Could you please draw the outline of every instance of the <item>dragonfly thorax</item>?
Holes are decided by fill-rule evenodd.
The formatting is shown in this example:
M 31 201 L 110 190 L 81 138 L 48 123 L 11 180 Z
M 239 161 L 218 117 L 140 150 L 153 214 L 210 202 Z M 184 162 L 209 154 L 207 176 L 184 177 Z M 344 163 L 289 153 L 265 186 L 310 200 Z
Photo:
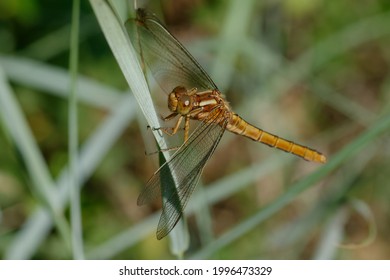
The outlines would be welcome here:
M 195 99 L 194 98 L 193 94 L 193 90 L 187 91 L 185 87 L 179 86 L 175 88 L 174 88 L 172 92 L 169 94 L 168 99 L 168 106 L 171 112 L 177 113 L 181 115 L 186 115 L 191 112 L 193 108 Z

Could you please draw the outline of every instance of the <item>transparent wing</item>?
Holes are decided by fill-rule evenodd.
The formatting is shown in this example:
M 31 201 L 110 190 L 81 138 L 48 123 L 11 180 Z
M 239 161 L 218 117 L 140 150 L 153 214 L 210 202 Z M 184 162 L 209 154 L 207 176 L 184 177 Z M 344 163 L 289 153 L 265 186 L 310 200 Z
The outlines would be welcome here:
M 159 169 L 148 182 L 145 189 L 141 192 L 137 203 L 140 205 L 147 203 L 159 196 L 163 191 L 163 197 L 167 198 L 163 202 L 163 208 L 157 230 L 157 238 L 160 239 L 166 236 L 174 227 L 182 216 L 185 207 L 194 189 L 197 184 L 202 171 L 207 161 L 213 153 L 222 136 L 226 126 L 226 121 L 218 124 L 221 119 L 222 110 L 215 109 L 215 112 L 211 112 L 209 118 L 200 124 L 191 135 L 188 140 L 173 156 L 170 160 L 163 165 Z M 177 188 L 172 191 L 172 187 L 168 188 L 170 174 L 173 169 L 176 177 Z
M 222 122 L 224 112 L 217 107 L 209 114 L 209 118 L 201 122 L 191 135 L 186 143 L 181 146 L 168 162 L 161 166 L 148 182 L 138 198 L 138 205 L 146 204 L 159 197 L 163 197 L 163 208 L 157 231 L 157 238 L 161 239 L 171 231 L 183 215 L 183 211 L 198 181 L 202 171 L 207 161 L 213 153 L 226 127 L 226 122 Z M 149 68 L 160 87 L 168 94 L 177 86 L 182 86 L 188 89 L 196 87 L 198 91 L 211 90 L 217 90 L 216 85 L 198 63 L 184 47 L 163 25 L 155 16 L 138 8 L 136 19 L 127 22 L 126 27 L 140 55 L 142 62 Z M 175 176 L 173 181 L 171 173 Z
M 184 47 L 164 26 L 154 15 L 148 13 L 142 9 L 138 9 L 136 19 L 127 21 L 126 26 L 128 32 L 135 43 L 135 46 L 139 53 L 142 61 L 146 64 L 153 74 L 154 77 L 160 86 L 166 93 L 170 93 L 175 87 L 180 85 L 189 89 L 196 87 L 199 91 L 206 90 L 217 89 L 216 85 L 193 57 Z

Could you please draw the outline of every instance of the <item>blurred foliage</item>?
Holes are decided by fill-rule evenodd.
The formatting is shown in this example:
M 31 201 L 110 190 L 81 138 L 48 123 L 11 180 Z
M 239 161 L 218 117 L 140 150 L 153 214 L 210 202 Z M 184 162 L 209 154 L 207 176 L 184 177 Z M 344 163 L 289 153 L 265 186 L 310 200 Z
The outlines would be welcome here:
M 185 44 L 221 87 L 234 109 L 248 121 L 273 133 L 315 147 L 332 159 L 346 146 L 379 122 L 390 108 L 390 2 L 386 0 L 336 1 L 314 0 L 276 0 L 253 1 L 246 19 L 234 16 L 246 14 L 231 7 L 240 7 L 234 0 L 166 0 L 150 2 L 148 8 L 164 19 L 168 28 Z M 299 195 L 288 205 L 252 230 L 207 257 L 225 259 L 300 259 L 323 258 L 348 259 L 390 259 L 390 248 L 389 163 L 389 132 L 377 136 L 365 148 L 344 161 L 324 178 Z M 168 249 L 168 240 L 156 241 L 154 233 L 157 222 L 153 221 L 153 230 L 135 245 L 114 246 L 116 240 L 126 240 L 129 231 L 159 209 L 159 205 L 140 208 L 136 205 L 136 199 L 142 187 L 157 167 L 157 159 L 143 153 L 150 150 L 151 137 L 140 117 L 130 123 L 83 185 L 81 201 L 85 250 L 89 258 L 140 259 L 158 259 L 173 258 Z M 198 213 L 188 218 L 191 235 L 191 246 L 188 256 L 198 256 L 199 250 L 210 247 L 219 237 L 274 202 L 294 184 L 317 170 L 319 166 L 227 133 L 204 172 L 203 181 L 207 188 L 235 174 L 261 164 L 267 166 L 276 157 L 280 163 L 265 174 L 237 188 L 235 192 L 210 206 L 212 229 L 202 229 Z M 27 0 L 0 0 L 0 67 L 5 67 L 1 59 L 6 57 L 27 58 L 51 66 L 68 69 L 71 1 Z M 36 209 L 43 206 L 20 154 L 2 120 L 0 132 L 0 256 L 8 257 L 10 248 L 15 242 Z M 67 99 L 21 83 L 11 78 L 10 69 L 5 68 L 15 95 L 53 178 L 57 179 L 68 162 Z M 79 72 L 84 76 L 120 91 L 126 91 L 128 86 L 104 38 L 88 1 L 81 1 L 80 51 Z M 80 142 L 84 143 L 112 112 L 82 101 L 79 107 Z M 54 227 L 29 257 L 36 259 L 59 259 L 71 257 L 57 231 Z M 228 28 L 246 23 L 243 33 Z M 351 201 L 360 201 L 366 208 L 359 208 Z M 375 237 L 370 236 L 370 225 L 376 228 Z M 230 54 L 231 62 L 223 58 L 222 52 Z M 207 238 L 199 234 L 208 230 L 211 235 Z

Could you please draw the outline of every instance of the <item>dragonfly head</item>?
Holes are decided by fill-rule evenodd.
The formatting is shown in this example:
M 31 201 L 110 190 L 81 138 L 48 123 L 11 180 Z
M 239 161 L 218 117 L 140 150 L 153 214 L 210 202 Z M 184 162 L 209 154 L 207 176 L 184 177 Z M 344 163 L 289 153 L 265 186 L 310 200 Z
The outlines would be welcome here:
M 186 88 L 182 87 L 183 86 L 178 86 L 169 94 L 168 99 L 168 106 L 171 111 L 179 114 L 184 115 L 188 114 L 192 109 L 193 105 L 192 97 L 187 92 Z

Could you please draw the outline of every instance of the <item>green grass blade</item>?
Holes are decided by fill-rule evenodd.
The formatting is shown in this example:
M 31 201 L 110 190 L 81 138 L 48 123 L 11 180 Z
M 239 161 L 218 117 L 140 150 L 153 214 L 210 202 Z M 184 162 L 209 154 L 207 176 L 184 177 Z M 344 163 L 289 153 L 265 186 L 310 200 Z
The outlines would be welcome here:
M 0 66 L 0 112 L 4 126 L 12 137 L 23 158 L 25 164 L 32 181 L 33 190 L 37 193 L 54 221 L 67 247 L 70 249 L 70 245 L 69 226 L 61 210 L 58 206 L 58 201 L 54 191 L 54 184 L 51 177 L 42 155 L 39 150 L 32 134 L 17 102 L 8 84 L 3 71 Z
M 67 98 L 69 93 L 69 75 L 68 71 L 63 69 L 36 61 L 31 59 L 12 56 L 0 56 L 0 64 L 4 66 L 4 71 L 9 79 L 18 84 L 50 94 L 58 96 L 63 98 Z M 91 106 L 108 110 L 113 110 L 121 101 L 122 97 L 122 93 L 116 89 L 86 77 L 79 75 L 77 82 L 77 87 L 79 95 L 79 101 Z
M 134 96 L 126 93 L 119 104 L 107 119 L 82 146 L 79 155 L 79 180 L 78 184 L 81 185 L 91 176 L 107 152 L 114 144 L 118 138 L 127 127 L 129 122 L 135 117 L 136 112 Z M 5 255 L 5 259 L 28 259 L 32 257 L 41 243 L 45 240 L 46 236 L 50 233 L 53 223 L 49 215 L 40 207 L 31 215 L 21 230 L 17 234 L 7 249 Z M 57 179 L 56 184 L 56 194 L 59 200 L 57 206 L 62 209 L 65 207 L 69 199 L 68 183 L 69 179 L 68 169 L 65 168 Z
M 73 1 L 70 48 L 69 69 L 70 67 L 70 83 L 69 106 L 68 117 L 69 143 L 69 147 L 68 151 L 69 155 L 69 171 L 70 209 L 71 225 L 72 245 L 73 259 L 84 259 L 82 224 L 80 200 L 80 192 L 78 168 L 78 113 L 77 106 L 78 100 L 76 87 L 77 83 L 79 42 L 78 38 L 79 34 L 80 2 L 79 0 L 73 0 Z
M 159 120 L 158 115 L 155 110 L 153 104 L 147 84 L 137 58 L 137 55 L 126 34 L 124 28 L 124 23 L 118 21 L 118 20 L 111 8 L 104 0 L 89 0 L 109 45 L 113 53 L 115 58 L 119 65 L 125 78 L 129 85 L 148 123 L 152 127 L 159 127 Z M 153 132 L 161 148 L 166 148 L 166 145 L 162 137 L 157 132 Z
M 234 67 L 237 59 L 240 53 L 241 44 L 239 42 L 245 39 L 251 18 L 251 14 L 254 8 L 255 1 L 252 0 L 242 1 L 229 0 L 227 7 L 227 12 L 224 21 L 221 25 L 222 29 L 219 35 L 217 53 L 214 60 L 214 64 L 211 73 L 213 78 L 218 85 L 219 89 L 223 92 L 227 89 L 234 73 Z
M 156 213 L 151 215 L 145 219 L 141 222 L 125 230 L 113 237 L 108 240 L 102 244 L 92 249 L 86 254 L 88 259 L 110 259 L 114 257 L 118 254 L 137 244 L 142 240 L 149 236 L 152 231 L 155 231 L 161 212 Z
M 89 0 L 92 6 L 107 41 L 137 101 L 150 127 L 160 127 L 158 115 L 154 107 L 148 87 L 142 70 L 139 64 L 136 51 L 135 51 L 125 30 L 124 23 L 120 21 L 119 17 L 113 7 L 108 5 L 105 1 L 99 0 Z M 179 240 L 186 240 L 185 236 L 189 233 L 185 232 L 185 227 L 177 227 L 174 232 L 182 237 L 178 237 L 169 236 L 172 244 L 172 248 L 175 248 L 174 254 L 181 255 L 188 249 L 188 243 L 184 242 L 179 242 Z M 162 149 L 166 149 L 167 145 L 163 137 L 157 131 L 153 131 L 158 145 Z M 164 152 L 165 159 L 169 160 L 169 152 Z M 173 176 L 175 177 L 173 169 Z
M 343 231 L 335 227 L 340 226 L 339 219 L 340 211 L 348 201 L 348 199 L 361 184 L 356 183 L 364 170 L 369 167 L 370 162 L 375 156 L 374 148 L 371 144 L 364 153 L 359 154 L 351 164 L 341 166 L 330 179 L 327 179 L 326 185 L 328 186 L 323 194 L 320 201 L 314 201 L 312 207 L 303 212 L 301 216 L 290 221 L 274 231 L 270 232 L 264 241 L 267 248 L 264 252 L 271 251 L 281 251 L 296 246 L 300 247 L 295 250 L 291 250 L 291 254 L 286 255 L 288 259 L 297 259 L 303 248 L 310 242 L 309 238 L 318 227 L 322 227 L 325 233 L 322 234 L 324 243 L 320 243 L 313 258 L 330 258 L 335 255 L 336 251 L 341 243 L 331 243 L 331 238 L 328 239 L 327 232 L 334 234 L 333 238 L 336 238 L 337 231 Z M 324 226 L 323 225 L 327 219 L 331 221 Z
M 21 50 L 17 52 L 17 55 L 21 57 L 28 57 L 40 60 L 41 61 L 46 61 L 50 59 L 68 51 L 69 49 L 69 42 L 70 30 L 71 28 L 68 23 L 67 25 L 61 27 L 47 34 L 28 45 Z M 80 28 L 79 35 L 80 33 L 80 41 L 85 41 L 89 38 L 99 33 L 101 31 L 96 26 L 94 17 L 91 13 L 91 15 L 85 16 L 81 19 Z M 49 48 L 46 46 L 50 46 Z

